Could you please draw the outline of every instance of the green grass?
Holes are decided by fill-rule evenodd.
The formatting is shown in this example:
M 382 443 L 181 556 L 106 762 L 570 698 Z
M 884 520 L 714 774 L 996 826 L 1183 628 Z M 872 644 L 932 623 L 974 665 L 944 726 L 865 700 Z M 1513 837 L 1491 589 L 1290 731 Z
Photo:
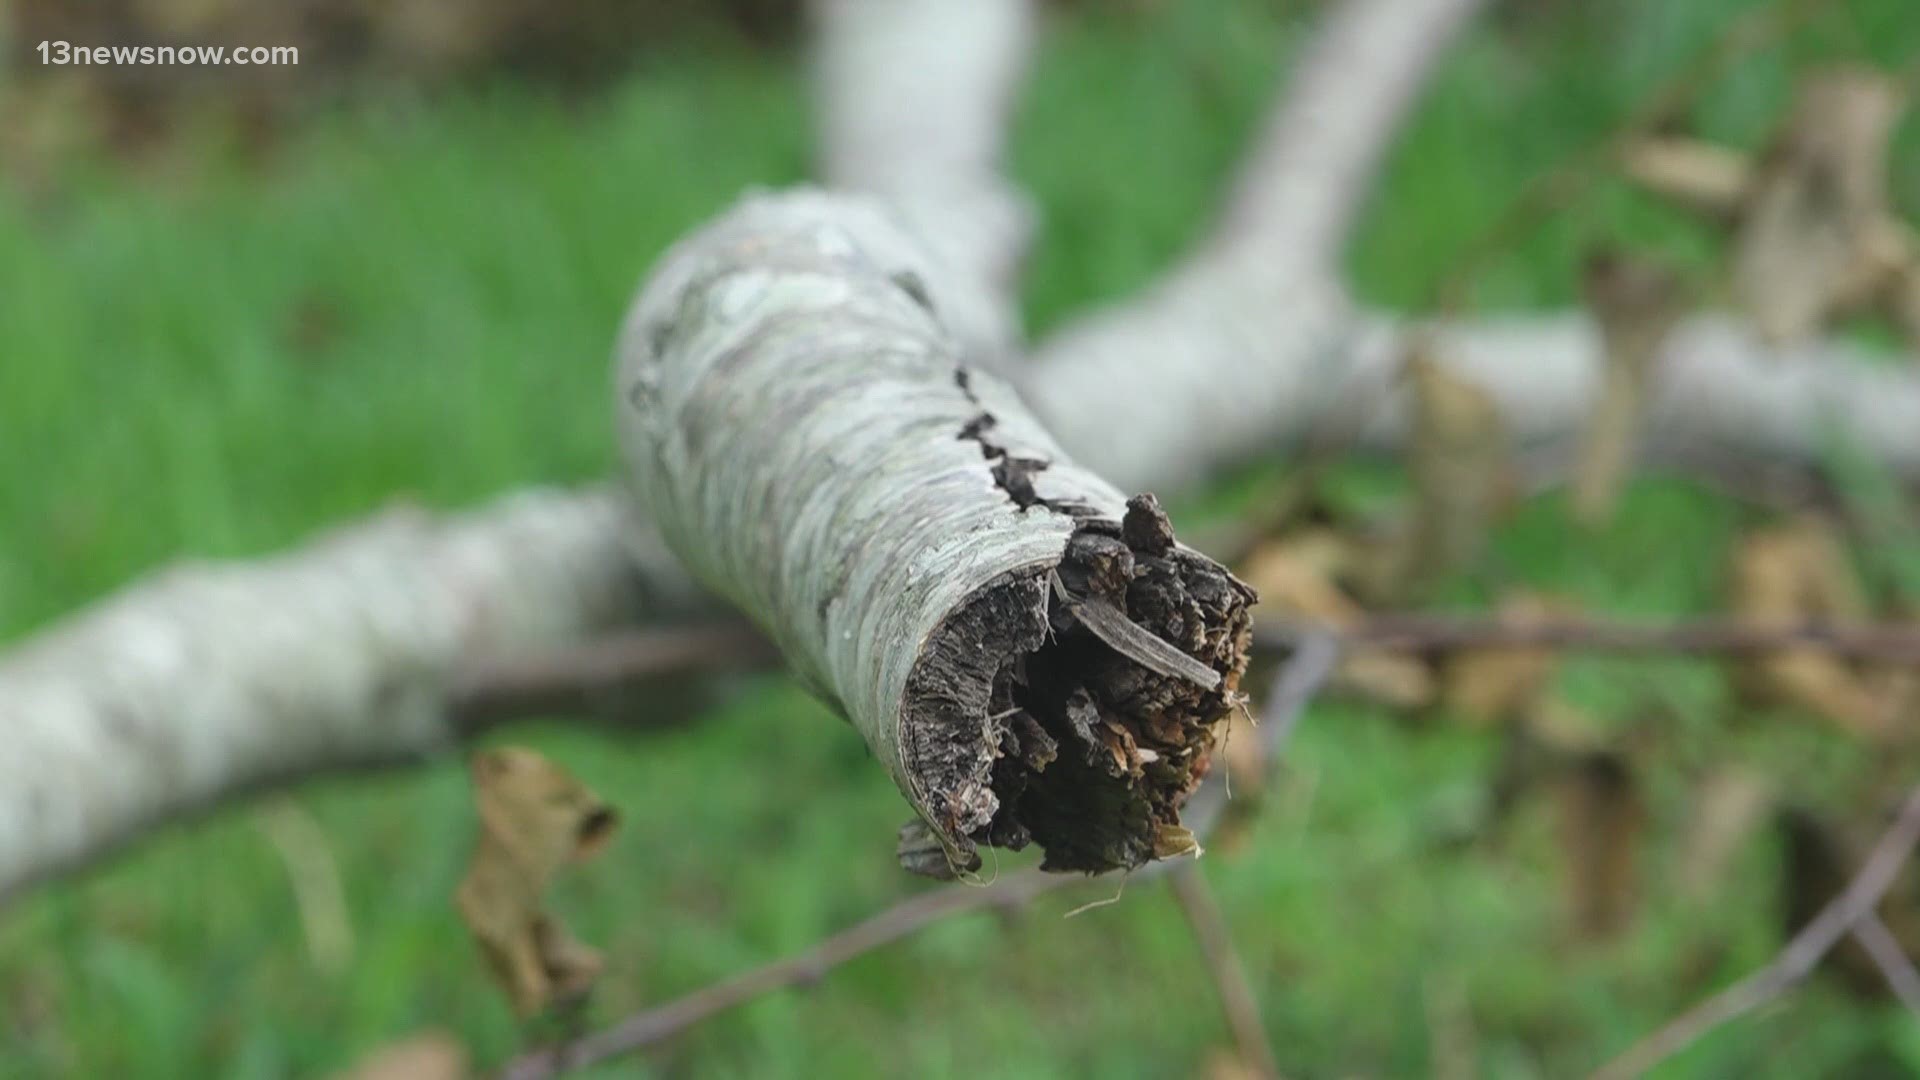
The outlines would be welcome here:
M 262 168 L 214 156 L 161 184 L 105 162 L 79 163 L 52 198 L 0 197 L 0 524 L 0 636 L 12 639 L 174 558 L 264 553 L 401 495 L 451 507 L 524 483 L 589 479 L 609 467 L 605 358 L 628 292 L 665 244 L 748 187 L 803 177 L 809 152 L 799 80 L 788 61 L 723 49 L 698 59 L 654 60 L 584 108 L 508 85 L 454 99 L 342 110 L 297 135 Z M 1282 1060 L 1296 1076 L 1423 1076 L 1432 1066 L 1434 1001 L 1467 1001 L 1481 1070 L 1498 1078 L 1575 1075 L 1777 948 L 1774 852 L 1756 844 L 1712 912 L 1688 911 L 1664 896 L 1693 773 L 1726 758 L 1759 762 L 1806 799 L 1842 800 L 1870 757 L 1798 716 L 1729 728 L 1735 706 L 1719 674 L 1695 664 L 1580 661 L 1562 679 L 1567 695 L 1611 724 L 1667 717 L 1674 755 L 1646 777 L 1653 807 L 1642 919 L 1620 942 L 1582 949 L 1566 942 L 1549 805 L 1528 801 L 1497 844 L 1447 842 L 1477 814 L 1500 749 L 1494 736 L 1333 703 L 1315 706 L 1248 844 L 1205 864 L 1236 929 Z M 184 825 L 0 915 L 0 1075 L 279 1077 L 324 1071 L 424 1026 L 451 1028 L 487 1063 L 511 1053 L 522 1033 L 487 983 L 448 901 L 473 833 L 463 774 L 450 759 L 404 773 L 316 783 L 288 795 L 324 827 L 345 883 L 354 941 L 350 964 L 327 971 L 309 956 L 285 870 L 247 806 Z M 782 679 L 760 679 L 686 729 L 637 739 L 537 725 L 508 733 L 565 761 L 624 811 L 614 848 L 562 886 L 557 905 L 614 966 L 592 1010 L 602 1020 L 804 946 L 917 888 L 893 866 L 891 838 L 907 810 L 850 730 Z M 1099 884 L 1010 920 L 972 915 L 849 966 L 813 989 L 771 996 L 606 1075 L 1187 1076 L 1227 1040 L 1182 921 L 1158 888 L 1063 922 Z M 1147 281 L 1203 221 L 1306 16 L 1259 0 L 1212 0 L 1061 20 L 1042 55 L 1013 156 L 1047 215 L 1027 300 L 1036 327 Z M 1484 25 L 1456 55 L 1397 152 L 1351 260 L 1363 293 L 1387 303 L 1420 304 L 1457 253 L 1533 173 L 1599 135 L 1745 3 L 1626 0 Z M 1714 609 L 1724 547 L 1756 514 L 1675 481 L 1645 481 L 1603 535 L 1572 532 L 1557 497 L 1528 503 L 1501 529 L 1489 572 L 1608 612 L 1661 616 Z M 1920 1033 L 1905 1016 L 1817 981 L 1776 1009 L 1718 1032 L 1671 1067 L 1673 1077 L 1891 1075 L 1920 1070 Z M 1630 238 L 1704 268 L 1714 239 L 1693 222 L 1609 182 L 1493 265 L 1475 296 L 1488 306 L 1565 304 L 1585 243 Z M 1798 68 L 1837 55 L 1895 61 L 1920 49 L 1909 0 L 1853 0 L 1715 86 L 1697 116 L 1707 132 L 1749 144 L 1761 136 Z M 1184 517 L 1217 516 L 1270 492 L 1271 467 L 1185 503 Z M 1376 501 L 1399 490 L 1391 469 L 1338 468 L 1337 488 Z M 1911 124 L 1895 161 L 1902 192 L 1920 175 Z

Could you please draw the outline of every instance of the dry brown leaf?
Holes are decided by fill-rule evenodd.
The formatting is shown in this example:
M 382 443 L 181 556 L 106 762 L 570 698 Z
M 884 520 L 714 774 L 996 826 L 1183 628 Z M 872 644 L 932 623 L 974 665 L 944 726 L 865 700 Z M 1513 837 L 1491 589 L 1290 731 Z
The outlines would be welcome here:
M 1442 700 L 1448 712 L 1465 719 L 1476 726 L 1489 726 L 1516 720 L 1533 709 L 1556 671 L 1557 653 L 1543 647 L 1516 647 L 1508 648 L 1461 650 L 1447 659 L 1443 677 Z M 1500 621 L 1516 625 L 1538 624 L 1569 613 L 1570 607 L 1539 594 L 1522 592 L 1503 599 L 1495 611 Z
M 1619 252 L 1601 251 L 1588 258 L 1583 277 L 1584 297 L 1600 326 L 1604 352 L 1601 389 L 1588 419 L 1572 485 L 1574 516 L 1584 524 L 1597 525 L 1608 521 L 1628 476 L 1638 444 L 1646 386 L 1660 348 L 1684 310 L 1684 291 L 1678 276 L 1656 261 Z
M 334 1074 L 333 1080 L 462 1080 L 469 1075 L 469 1059 L 465 1047 L 448 1032 L 431 1030 L 410 1036 L 373 1051 L 347 1070 Z
M 1253 618 L 1306 617 L 1338 627 L 1352 626 L 1365 616 L 1365 609 L 1340 586 L 1335 578 L 1359 558 L 1350 542 L 1330 528 L 1310 528 L 1260 544 L 1236 571 L 1261 597 L 1253 612 Z M 1342 688 L 1399 708 L 1420 708 L 1432 702 L 1435 691 L 1432 673 L 1423 661 L 1405 654 L 1372 650 L 1351 650 L 1342 660 L 1333 680 Z
M 1200 1080 L 1263 1080 L 1265 1072 L 1247 1063 L 1235 1049 L 1222 1048 L 1211 1051 L 1197 1075 Z
M 1808 78 L 1789 117 L 1755 168 L 1743 207 L 1733 258 L 1733 288 L 1737 300 L 1768 340 L 1778 343 L 1800 341 L 1826 325 L 1840 310 L 1860 304 L 1879 290 L 1881 268 L 1873 249 L 1877 231 L 1890 213 L 1886 187 L 1888 145 L 1904 104 L 1904 92 L 1896 80 L 1871 69 L 1845 66 Z
M 1630 179 L 1701 213 L 1731 221 L 1739 212 L 1753 178 L 1751 164 L 1745 154 L 1712 143 L 1684 137 L 1650 136 L 1631 141 L 1622 151 L 1621 166 Z
M 1511 496 L 1514 488 L 1509 439 L 1496 402 L 1484 389 L 1448 370 L 1432 353 L 1430 343 L 1419 342 L 1409 352 L 1402 375 L 1410 384 L 1413 416 L 1408 465 L 1415 490 L 1414 512 L 1396 559 L 1395 591 L 1401 599 L 1416 598 L 1439 578 L 1470 566 L 1481 556 L 1489 526 Z
M 1566 890 L 1572 925 L 1579 937 L 1594 940 L 1610 937 L 1627 928 L 1637 899 L 1639 842 L 1646 822 L 1646 811 L 1638 782 L 1628 759 L 1617 752 L 1597 751 L 1575 756 L 1557 780 L 1562 845 L 1566 860 Z
M 1734 552 L 1732 605 L 1735 616 L 1756 626 L 1791 627 L 1811 621 L 1834 623 L 1858 622 L 1868 608 L 1840 541 L 1823 521 L 1810 516 L 1755 532 L 1744 539 Z M 1878 739 L 1892 735 L 1899 703 L 1830 652 L 1811 647 L 1782 649 L 1743 667 L 1741 688 L 1750 695 L 1793 704 L 1826 716 L 1855 734 Z
M 531 1015 L 555 1003 L 578 999 L 586 993 L 603 966 L 596 951 L 572 938 L 561 921 L 544 911 L 544 896 L 554 876 L 564 865 L 590 856 L 605 845 L 617 820 L 611 808 L 571 774 L 532 750 L 501 747 L 474 753 L 470 766 L 481 825 L 480 838 L 455 900 L 496 978 L 520 1015 Z
M 1767 819 L 1775 798 L 1770 784 L 1760 775 L 1741 768 L 1723 767 L 1708 774 L 1694 789 L 1691 809 L 1678 846 L 1677 892 L 1692 903 L 1709 903 L 1719 892 L 1740 849 Z

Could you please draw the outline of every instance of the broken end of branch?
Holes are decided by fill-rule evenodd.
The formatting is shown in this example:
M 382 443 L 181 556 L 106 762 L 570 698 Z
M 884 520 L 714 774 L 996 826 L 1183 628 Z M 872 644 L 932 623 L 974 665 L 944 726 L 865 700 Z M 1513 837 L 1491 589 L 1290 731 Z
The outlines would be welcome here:
M 932 634 L 909 679 L 901 739 L 924 819 L 901 832 L 901 863 L 915 872 L 950 878 L 979 868 L 981 845 L 1017 850 L 1037 842 L 1045 853 L 1043 869 L 1092 873 L 1128 868 L 1196 850 L 1193 834 L 1180 823 L 1180 808 L 1207 773 L 1219 725 L 1231 706 L 1250 649 L 1252 590 L 1215 562 L 1176 543 L 1165 517 L 1150 495 L 1132 499 L 1124 522 L 1082 515 L 1058 562 L 1004 576 L 978 590 Z

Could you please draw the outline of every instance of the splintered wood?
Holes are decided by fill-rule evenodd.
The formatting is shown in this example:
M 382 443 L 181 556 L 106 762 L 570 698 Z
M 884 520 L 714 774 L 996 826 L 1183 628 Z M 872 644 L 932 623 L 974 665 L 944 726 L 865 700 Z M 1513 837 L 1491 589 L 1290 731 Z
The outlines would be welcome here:
M 953 300 L 928 257 L 871 200 L 806 191 L 752 197 L 663 258 L 633 310 L 620 349 L 619 430 L 634 491 L 675 552 L 700 580 L 738 605 L 777 643 L 806 686 L 847 715 L 921 817 L 900 835 L 901 863 L 943 877 L 978 869 L 981 845 L 1041 845 L 1048 870 L 1124 869 L 1194 848 L 1178 810 L 1203 776 L 1247 659 L 1253 592 L 1216 563 L 1180 545 L 1152 497 L 1131 499 L 1068 458 L 1009 386 L 967 362 L 944 314 Z

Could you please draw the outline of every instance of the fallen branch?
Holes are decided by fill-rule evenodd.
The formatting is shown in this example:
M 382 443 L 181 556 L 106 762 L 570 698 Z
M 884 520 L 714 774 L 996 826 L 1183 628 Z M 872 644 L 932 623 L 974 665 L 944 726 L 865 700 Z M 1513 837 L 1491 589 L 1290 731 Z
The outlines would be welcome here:
M 1893 824 L 1875 845 L 1862 867 L 1847 888 L 1802 929 L 1770 963 L 1753 974 L 1693 1007 L 1595 1072 L 1592 1080 L 1628 1080 L 1643 1074 L 1693 1043 L 1711 1030 L 1774 999 L 1802 981 L 1841 939 L 1872 917 L 1920 837 L 1920 789 L 1909 795 Z
M 598 1032 L 552 1047 L 533 1050 L 509 1061 L 498 1074 L 501 1080 L 539 1080 L 591 1066 L 659 1044 L 712 1017 L 777 990 L 816 983 L 838 966 L 913 934 L 948 917 L 981 910 L 1018 910 L 1045 893 L 1086 882 L 1086 878 L 1027 869 L 1003 875 L 989 886 L 953 884 L 914 896 L 799 954 L 755 968 L 665 1004 L 640 1011 Z M 1266 743 L 1269 768 L 1275 768 L 1303 712 L 1333 672 L 1341 649 L 1328 638 L 1307 638 L 1278 671 L 1263 706 L 1258 735 Z M 1201 838 L 1210 833 L 1226 803 L 1226 782 L 1218 776 L 1207 779 L 1192 804 L 1188 818 Z M 1129 876 L 1130 881 L 1145 880 L 1186 863 L 1170 861 L 1155 863 Z
M 1007 385 L 965 362 L 937 313 L 946 307 L 921 254 L 869 200 L 804 192 L 754 197 L 680 244 L 657 268 L 630 315 L 619 351 L 619 435 L 637 499 L 694 576 L 733 601 L 776 641 L 804 684 L 849 717 L 925 824 L 903 832 L 903 861 L 918 871 L 961 873 L 979 868 L 978 845 L 1043 847 L 1049 870 L 1133 868 L 1192 848 L 1178 810 L 1206 770 L 1214 725 L 1226 714 L 1244 665 L 1252 592 L 1207 558 L 1179 545 L 1151 495 L 1127 501 L 1108 483 L 1066 458 Z
M 555 647 L 605 633 L 638 616 L 672 614 L 696 606 L 683 573 L 641 528 L 621 529 L 622 505 L 610 492 L 544 492 L 513 495 L 479 511 L 443 520 L 402 508 L 270 560 L 175 567 L 30 639 L 0 661 L 0 903 L 37 879 L 80 864 L 142 830 L 243 792 L 276 786 L 324 771 L 396 763 L 442 751 L 473 732 L 452 704 L 457 672 L 475 656 Z

